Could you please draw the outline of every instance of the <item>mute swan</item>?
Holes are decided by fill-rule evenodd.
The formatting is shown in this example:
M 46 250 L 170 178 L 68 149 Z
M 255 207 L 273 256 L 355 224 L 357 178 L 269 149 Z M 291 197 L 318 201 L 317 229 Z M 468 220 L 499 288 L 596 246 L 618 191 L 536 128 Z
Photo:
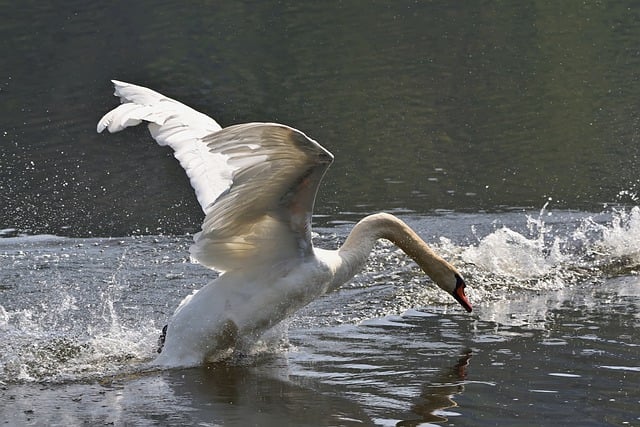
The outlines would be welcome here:
M 97 132 L 107 129 L 112 133 L 146 121 L 152 136 L 160 146 L 169 146 L 189 177 L 205 216 L 200 232 L 195 235 L 189 254 L 202 265 L 223 272 L 220 276 L 182 301 L 163 331 L 164 346 L 153 364 L 163 367 L 182 367 L 198 365 L 227 351 L 254 342 L 268 329 L 320 296 L 336 289 L 355 275 L 363 266 L 376 241 L 381 238 L 390 240 L 412 258 L 437 285 L 450 294 L 470 313 L 472 309 L 464 291 L 465 283 L 458 271 L 430 249 L 424 241 L 401 220 L 390 214 L 381 213 L 368 216 L 356 224 L 341 248 L 335 251 L 313 248 L 311 238 L 311 220 L 316 191 L 323 176 L 333 159 L 333 155 L 299 130 L 276 123 L 248 123 L 221 128 L 215 120 L 159 93 L 146 88 L 114 80 L 115 94 L 123 103 L 106 114 L 97 125 Z

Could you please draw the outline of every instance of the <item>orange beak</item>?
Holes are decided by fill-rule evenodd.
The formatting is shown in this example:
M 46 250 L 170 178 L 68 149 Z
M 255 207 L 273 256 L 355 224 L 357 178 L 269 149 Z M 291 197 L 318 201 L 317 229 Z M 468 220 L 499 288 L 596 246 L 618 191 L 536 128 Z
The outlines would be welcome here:
M 472 307 L 466 295 L 465 294 L 464 289 L 466 285 L 461 277 L 457 276 L 457 283 L 455 288 L 452 294 L 455 299 L 460 303 L 467 312 L 472 312 Z

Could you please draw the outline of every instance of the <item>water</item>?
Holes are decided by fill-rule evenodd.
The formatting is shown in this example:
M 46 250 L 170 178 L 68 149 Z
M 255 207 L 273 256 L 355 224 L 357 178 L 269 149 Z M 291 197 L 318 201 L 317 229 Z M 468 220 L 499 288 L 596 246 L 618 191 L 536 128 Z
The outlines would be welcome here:
M 166 425 L 640 425 L 640 334 L 640 209 L 638 205 L 638 87 L 640 19 L 632 1 L 608 4 L 392 2 L 194 4 L 188 8 L 164 2 L 115 4 L 21 2 L 2 5 L 11 18 L 0 22 L 0 237 L 0 420 L 7 425 Z M 153 371 L 144 366 L 154 356 L 159 332 L 181 299 L 217 275 L 189 262 L 187 248 L 203 217 L 184 174 L 168 152 L 152 144 L 143 128 L 108 136 L 95 134 L 95 122 L 117 102 L 108 81 L 111 77 L 150 86 L 214 116 L 223 125 L 256 120 L 278 121 L 297 127 L 322 143 L 337 156 L 318 194 L 315 245 L 336 248 L 360 216 L 381 210 L 397 213 L 465 274 L 474 313 L 464 313 L 450 297 L 439 292 L 403 254 L 381 241 L 364 271 L 338 291 L 314 302 L 268 335 L 250 354 L 192 370 Z
M 607 215 L 590 215 L 564 211 L 523 214 L 461 214 L 435 218 L 405 217 L 414 228 L 447 236 L 432 244 L 447 257 L 455 260 L 472 285 L 468 292 L 476 311 L 469 316 L 418 273 L 417 267 L 387 243 L 377 245 L 366 270 L 340 291 L 317 300 L 288 321 L 246 357 L 191 370 L 149 371 L 143 363 L 153 357 L 159 330 L 180 300 L 206 281 L 201 267 L 190 263 L 185 255 L 190 239 L 185 236 L 147 236 L 116 239 L 103 238 L 17 237 L 0 240 L 3 304 L 0 319 L 4 348 L 0 362 L 2 417 L 11 424 L 138 424 L 277 425 L 285 422 L 297 425 L 416 425 L 427 422 L 444 422 L 451 425 L 529 425 L 535 416 L 542 423 L 637 425 L 640 375 L 638 329 L 640 322 L 639 248 L 627 246 L 628 237 L 640 237 L 640 208 Z M 315 244 L 328 248 L 345 238 L 349 226 L 320 229 Z M 476 235 L 485 229 L 494 230 L 480 237 L 447 233 L 450 221 L 461 224 L 473 222 Z M 495 265 L 492 261 L 504 258 L 505 253 L 512 254 L 508 265 Z

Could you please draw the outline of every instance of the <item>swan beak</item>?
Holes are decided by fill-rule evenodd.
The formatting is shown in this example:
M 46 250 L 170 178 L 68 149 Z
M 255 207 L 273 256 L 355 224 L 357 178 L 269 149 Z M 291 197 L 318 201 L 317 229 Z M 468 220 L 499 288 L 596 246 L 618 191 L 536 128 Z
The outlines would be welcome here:
M 472 307 L 464 291 L 465 285 L 464 281 L 460 278 L 458 278 L 456 286 L 452 294 L 455 299 L 460 303 L 467 312 L 472 312 Z

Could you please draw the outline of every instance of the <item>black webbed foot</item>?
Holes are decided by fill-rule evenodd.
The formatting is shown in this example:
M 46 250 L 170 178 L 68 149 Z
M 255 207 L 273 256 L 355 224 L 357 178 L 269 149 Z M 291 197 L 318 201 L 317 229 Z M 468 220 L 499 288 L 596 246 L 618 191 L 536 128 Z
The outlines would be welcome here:
M 161 353 L 166 339 L 166 336 L 168 325 L 165 325 L 162 329 L 162 331 L 158 339 L 158 346 L 157 353 Z

